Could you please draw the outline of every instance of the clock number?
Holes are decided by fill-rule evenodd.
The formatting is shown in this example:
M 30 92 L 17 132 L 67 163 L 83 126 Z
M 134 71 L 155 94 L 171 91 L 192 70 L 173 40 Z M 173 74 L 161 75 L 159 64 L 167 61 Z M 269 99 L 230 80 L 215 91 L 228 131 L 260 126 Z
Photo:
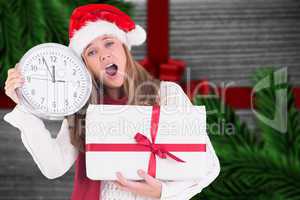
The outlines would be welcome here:
M 41 64 L 47 65 L 44 55 L 41 59 L 39 59 L 39 62 L 41 62 Z M 41 60 L 41 61 L 40 61 Z
M 65 106 L 68 106 L 69 104 L 68 99 L 65 99 Z
M 73 95 L 74 98 L 78 97 L 77 96 L 77 92 L 74 92 Z
M 74 75 L 76 75 L 76 70 L 74 68 L 73 71 L 72 75 L 76 76 Z
M 43 104 L 45 99 L 45 97 L 42 97 L 41 100 L 41 104 Z
M 64 65 L 67 66 L 67 62 L 68 61 L 64 60 Z
M 31 65 L 31 70 L 35 72 L 37 71 L 37 66 L 35 65 Z
M 56 101 L 53 101 L 52 103 L 52 107 L 55 108 L 56 108 Z
M 51 63 L 52 62 L 56 62 L 57 58 L 56 56 L 50 56 Z

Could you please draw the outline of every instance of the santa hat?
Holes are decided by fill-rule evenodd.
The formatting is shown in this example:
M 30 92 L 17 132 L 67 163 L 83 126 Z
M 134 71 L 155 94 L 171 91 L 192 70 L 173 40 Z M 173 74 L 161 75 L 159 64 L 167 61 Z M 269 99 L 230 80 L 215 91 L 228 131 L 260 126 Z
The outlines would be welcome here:
M 105 34 L 115 36 L 130 49 L 134 45 L 139 45 L 143 43 L 146 39 L 146 34 L 144 29 L 140 26 L 135 24 L 133 20 L 126 14 L 115 7 L 110 5 L 102 4 L 90 4 L 83 6 L 77 7 L 73 12 L 70 19 L 69 32 L 69 37 L 70 41 L 69 46 L 71 48 L 80 56 L 84 49 L 91 41 L 100 36 Z

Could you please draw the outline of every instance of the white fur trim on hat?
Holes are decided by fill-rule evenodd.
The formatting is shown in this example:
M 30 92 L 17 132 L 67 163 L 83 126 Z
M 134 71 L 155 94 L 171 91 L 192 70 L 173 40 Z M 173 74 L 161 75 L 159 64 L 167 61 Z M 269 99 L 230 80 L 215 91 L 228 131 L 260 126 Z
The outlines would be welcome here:
M 145 31 L 141 26 L 137 25 L 136 24 L 135 29 L 134 29 L 127 33 L 127 36 L 128 42 L 131 46 L 136 45 L 141 45 L 146 39 L 146 33 Z
M 145 40 L 146 38 L 146 34 L 144 29 L 138 25 L 136 25 L 135 29 L 127 33 L 122 30 L 117 26 L 113 23 L 101 20 L 99 20 L 95 22 L 87 22 L 87 24 L 78 30 L 74 32 L 73 36 L 70 40 L 69 47 L 73 49 L 77 54 L 77 55 L 81 56 L 82 53 L 84 49 L 91 41 L 100 36 L 105 34 L 114 36 L 116 37 L 130 49 L 132 45 L 138 45 L 142 44 Z

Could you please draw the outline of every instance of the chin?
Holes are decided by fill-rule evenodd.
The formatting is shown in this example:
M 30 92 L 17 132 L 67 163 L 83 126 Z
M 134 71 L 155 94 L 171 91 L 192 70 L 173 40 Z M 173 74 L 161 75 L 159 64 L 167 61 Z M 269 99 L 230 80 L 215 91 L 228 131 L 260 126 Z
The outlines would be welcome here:
M 107 87 L 112 88 L 118 88 L 123 86 L 124 84 L 124 80 L 123 79 L 121 80 L 109 80 L 104 83 Z

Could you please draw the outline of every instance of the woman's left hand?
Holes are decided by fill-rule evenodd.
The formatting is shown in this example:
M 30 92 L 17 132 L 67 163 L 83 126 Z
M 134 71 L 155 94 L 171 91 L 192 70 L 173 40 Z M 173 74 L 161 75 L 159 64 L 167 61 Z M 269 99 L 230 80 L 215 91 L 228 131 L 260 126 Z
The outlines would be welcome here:
M 142 170 L 138 170 L 138 175 L 144 179 L 144 181 L 143 182 L 137 181 L 132 181 L 128 180 L 119 172 L 117 172 L 117 179 L 119 179 L 115 181 L 115 184 L 122 190 L 132 192 L 137 194 L 154 198 L 160 198 L 161 196 L 162 187 L 162 183 L 158 180 L 149 175 L 144 171 Z

